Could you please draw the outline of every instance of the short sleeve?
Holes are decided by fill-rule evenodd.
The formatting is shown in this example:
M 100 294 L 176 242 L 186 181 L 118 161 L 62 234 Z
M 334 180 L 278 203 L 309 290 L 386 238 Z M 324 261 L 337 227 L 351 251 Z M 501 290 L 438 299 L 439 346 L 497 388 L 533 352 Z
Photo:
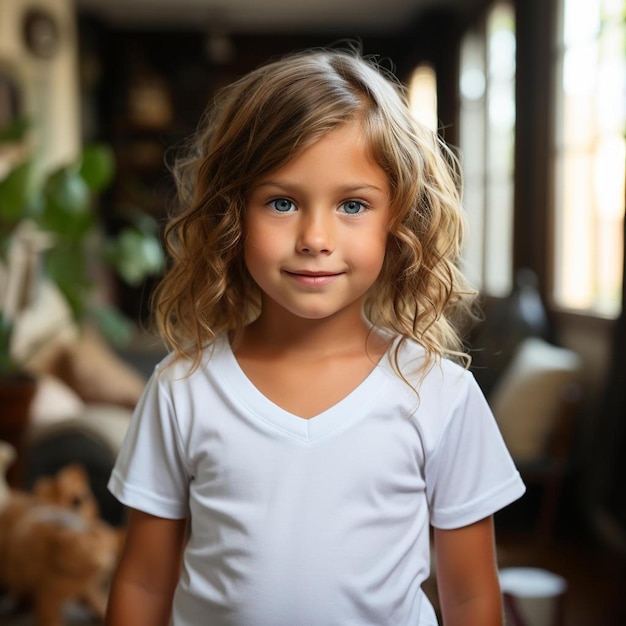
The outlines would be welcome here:
M 520 497 L 525 491 L 524 485 L 503 440 L 494 417 L 482 392 L 471 374 L 466 372 L 463 378 L 465 383 L 453 405 L 436 448 L 427 460 L 425 468 L 427 490 L 433 526 L 444 529 L 450 529 L 465 526 L 491 515 Z
M 191 476 L 188 470 L 173 407 L 169 397 L 162 387 L 158 368 L 148 382 L 134 413 L 109 481 L 108 488 L 115 497 L 125 505 L 159 517 L 171 519 L 182 519 L 188 515 L 188 486 Z

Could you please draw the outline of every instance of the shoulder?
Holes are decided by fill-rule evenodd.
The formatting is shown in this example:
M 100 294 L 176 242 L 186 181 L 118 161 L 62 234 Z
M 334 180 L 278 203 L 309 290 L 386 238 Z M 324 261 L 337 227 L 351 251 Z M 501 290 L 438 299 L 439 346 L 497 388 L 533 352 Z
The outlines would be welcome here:
M 473 376 L 470 371 L 448 358 L 436 357 L 429 361 L 425 348 L 414 340 L 406 339 L 394 344 L 389 357 L 393 362 L 395 346 L 399 346 L 397 354 L 397 369 L 415 390 L 419 394 L 434 392 L 458 392 L 476 384 Z
M 398 398 L 403 398 L 404 405 L 414 421 L 423 438 L 428 441 L 427 447 L 435 446 L 445 432 L 453 423 L 460 424 L 468 420 L 480 420 L 491 415 L 486 400 L 473 375 L 470 371 L 449 359 L 439 358 L 429 362 L 424 348 L 415 342 L 407 340 L 400 344 L 397 360 L 397 370 L 393 372 L 393 348 L 390 352 L 390 370 L 397 380 L 394 392 Z
M 135 413 L 151 420 L 154 415 L 160 416 L 160 422 L 169 424 L 178 431 L 181 439 L 187 442 L 203 419 L 197 420 L 222 404 L 222 397 L 230 396 L 227 383 L 228 376 L 223 372 L 232 367 L 221 341 L 203 349 L 199 366 L 195 367 L 191 359 L 176 358 L 174 354 L 167 355 L 156 365 Z
M 201 350 L 199 362 L 195 367 L 192 358 L 178 357 L 174 353 L 170 353 L 157 363 L 154 369 L 153 377 L 162 383 L 168 384 L 174 381 L 185 380 L 192 381 L 205 376 L 207 372 L 220 366 L 220 362 L 227 358 L 229 347 L 228 338 L 224 335 L 219 335 L 215 340 Z

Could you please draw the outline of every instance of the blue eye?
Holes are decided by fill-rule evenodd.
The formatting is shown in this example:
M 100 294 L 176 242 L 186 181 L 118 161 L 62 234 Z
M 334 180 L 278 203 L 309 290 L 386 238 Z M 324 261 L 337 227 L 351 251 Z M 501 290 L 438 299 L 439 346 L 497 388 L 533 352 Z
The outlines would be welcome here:
M 358 201 L 354 200 L 350 200 L 342 203 L 341 207 L 345 213 L 351 215 L 355 215 L 360 213 L 366 208 L 363 202 Z
M 291 201 L 285 198 L 278 198 L 273 200 L 268 203 L 272 208 L 279 212 L 289 212 L 295 209 L 295 204 Z

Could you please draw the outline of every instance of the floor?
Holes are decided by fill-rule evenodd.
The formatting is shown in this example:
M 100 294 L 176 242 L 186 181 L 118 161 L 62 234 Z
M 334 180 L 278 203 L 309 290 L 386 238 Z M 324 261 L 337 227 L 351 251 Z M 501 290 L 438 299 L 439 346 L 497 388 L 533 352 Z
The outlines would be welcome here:
M 568 537 L 560 539 L 543 548 L 531 540 L 521 541 L 505 534 L 499 539 L 499 567 L 521 566 L 542 568 L 559 575 L 565 579 L 567 586 L 564 601 L 565 616 L 563 626 L 626 626 L 626 556 L 613 553 L 605 546 L 601 546 L 595 541 L 578 537 Z
M 535 537 L 522 533 L 504 531 L 498 533 L 498 561 L 500 568 L 517 567 L 539 568 L 555 574 L 565 579 L 567 587 L 564 598 L 564 620 L 557 626 L 626 626 L 626 555 L 616 554 L 596 540 L 588 537 L 572 536 L 558 538 L 546 545 L 538 543 Z M 427 589 L 430 595 L 436 593 L 432 581 Z
M 565 578 L 567 586 L 564 598 L 564 617 L 560 626 L 626 626 L 626 552 L 623 546 L 619 549 L 605 539 L 601 540 L 598 532 L 593 530 L 589 515 L 581 509 L 574 491 L 564 491 L 554 529 L 548 539 L 535 532 L 531 531 L 540 500 L 533 500 L 533 491 L 530 487 L 525 497 L 495 517 L 498 531 L 498 556 L 500 568 L 515 566 L 541 568 Z

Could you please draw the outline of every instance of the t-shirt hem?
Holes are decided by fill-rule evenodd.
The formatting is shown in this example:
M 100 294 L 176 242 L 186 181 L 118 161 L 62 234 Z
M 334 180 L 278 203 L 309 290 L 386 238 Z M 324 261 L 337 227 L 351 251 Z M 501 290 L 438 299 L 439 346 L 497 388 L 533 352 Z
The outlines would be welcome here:
M 431 519 L 431 526 L 444 530 L 459 528 L 469 525 L 487 517 L 504 508 L 522 496 L 526 488 L 517 472 L 505 483 L 485 497 L 453 510 L 433 512 Z
M 107 486 L 110 492 L 124 505 L 161 518 L 170 519 L 182 519 L 186 518 L 188 514 L 186 509 L 153 494 L 133 486 L 123 480 L 121 476 L 114 470 L 111 475 Z

